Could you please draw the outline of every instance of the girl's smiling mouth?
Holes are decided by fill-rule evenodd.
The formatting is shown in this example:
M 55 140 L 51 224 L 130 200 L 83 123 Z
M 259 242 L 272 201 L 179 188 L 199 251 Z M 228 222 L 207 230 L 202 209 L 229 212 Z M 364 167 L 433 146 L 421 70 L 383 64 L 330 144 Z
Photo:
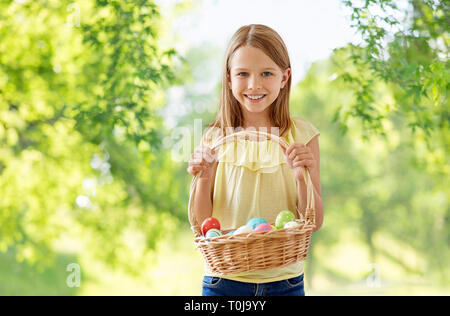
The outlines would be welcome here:
M 267 94 L 252 95 L 248 95 L 244 94 L 244 95 L 246 98 L 248 100 L 253 103 L 257 103 L 264 99 L 266 95 Z

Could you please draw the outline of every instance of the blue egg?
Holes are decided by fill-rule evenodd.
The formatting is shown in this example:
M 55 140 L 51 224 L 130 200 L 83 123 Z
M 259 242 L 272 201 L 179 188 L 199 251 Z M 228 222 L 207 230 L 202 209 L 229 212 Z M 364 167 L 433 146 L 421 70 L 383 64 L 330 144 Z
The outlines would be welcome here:
M 264 218 L 256 217 L 249 220 L 246 225 L 252 227 L 254 229 L 261 224 L 266 224 L 267 222 Z
M 221 230 L 215 229 L 211 229 L 206 233 L 205 237 L 218 237 L 222 235 L 223 234 L 219 231 Z

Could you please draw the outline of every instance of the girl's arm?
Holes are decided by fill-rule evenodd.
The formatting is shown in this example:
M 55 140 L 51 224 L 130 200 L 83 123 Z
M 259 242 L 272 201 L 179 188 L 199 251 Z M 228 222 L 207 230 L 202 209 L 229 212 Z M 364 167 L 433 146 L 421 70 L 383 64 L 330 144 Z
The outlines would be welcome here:
M 320 153 L 319 148 L 318 135 L 305 145 L 311 150 L 311 151 L 316 161 L 315 168 L 310 170 L 310 174 L 313 186 L 314 195 L 315 215 L 315 220 L 316 226 L 313 232 L 317 231 L 322 226 L 323 220 L 323 205 L 321 197 L 320 169 Z M 306 199 L 307 195 L 306 188 L 306 184 L 304 178 L 300 176 L 300 179 L 297 179 L 298 189 L 298 197 L 299 203 L 298 207 L 304 215 L 306 211 Z
M 211 177 L 203 179 L 198 179 L 197 185 L 196 192 L 193 203 L 193 209 L 198 226 L 200 226 L 206 218 L 211 217 L 212 213 L 213 203 L 212 204 L 215 178 L 215 175 L 218 163 L 216 162 L 213 167 L 213 171 Z

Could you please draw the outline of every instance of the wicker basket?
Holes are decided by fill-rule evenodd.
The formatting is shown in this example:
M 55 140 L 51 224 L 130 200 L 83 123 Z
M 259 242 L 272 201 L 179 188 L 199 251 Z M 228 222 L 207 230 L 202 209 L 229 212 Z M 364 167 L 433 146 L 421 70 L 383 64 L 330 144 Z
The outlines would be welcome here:
M 194 235 L 194 243 L 203 255 L 206 264 L 211 272 L 221 275 L 251 272 L 265 270 L 289 265 L 306 259 L 312 232 L 315 226 L 315 217 L 313 191 L 313 187 L 309 172 L 305 167 L 304 177 L 307 189 L 307 207 L 305 216 L 298 210 L 299 219 L 295 220 L 301 225 L 295 227 L 262 232 L 252 232 L 247 234 L 233 235 L 225 235 L 207 238 L 202 236 L 200 228 L 195 218 L 193 204 L 199 173 L 194 177 L 191 184 L 189 203 L 189 219 Z M 286 149 L 289 145 L 286 140 L 275 135 L 257 131 L 241 131 L 219 139 L 210 149 L 216 149 L 227 142 L 237 139 L 250 139 L 250 136 L 256 136 L 259 141 L 261 138 L 274 140 Z M 227 229 L 224 233 L 231 231 Z

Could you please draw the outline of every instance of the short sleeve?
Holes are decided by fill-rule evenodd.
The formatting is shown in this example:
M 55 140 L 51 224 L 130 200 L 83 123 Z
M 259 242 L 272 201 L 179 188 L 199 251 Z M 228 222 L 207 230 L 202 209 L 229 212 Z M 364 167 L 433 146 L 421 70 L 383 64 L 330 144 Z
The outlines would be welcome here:
M 290 131 L 287 135 L 287 139 L 289 143 L 300 142 L 306 144 L 313 138 L 318 135 L 320 135 L 320 131 L 310 122 L 304 118 L 296 117 L 291 118 L 292 125 Z
M 221 129 L 217 127 L 207 127 L 204 132 L 202 136 L 202 144 L 205 146 L 212 147 L 213 144 L 219 139 L 222 134 Z

